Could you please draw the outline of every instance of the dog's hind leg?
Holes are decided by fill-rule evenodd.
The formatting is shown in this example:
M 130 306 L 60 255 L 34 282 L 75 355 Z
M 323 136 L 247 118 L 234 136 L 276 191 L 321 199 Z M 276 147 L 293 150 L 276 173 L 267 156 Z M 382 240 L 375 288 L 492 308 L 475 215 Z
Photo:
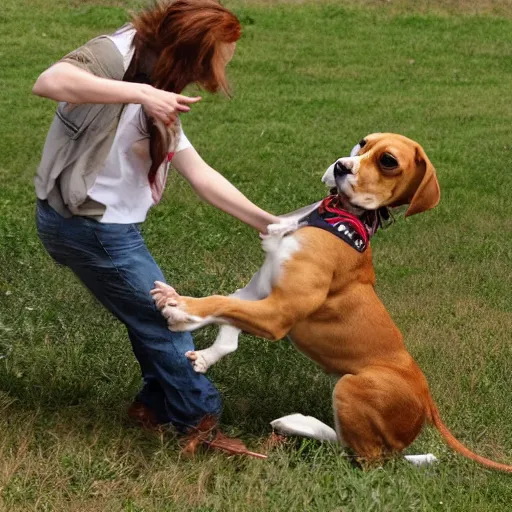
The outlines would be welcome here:
M 425 412 L 421 401 L 415 398 L 414 394 L 396 393 L 403 387 L 391 374 L 386 375 L 380 370 L 378 376 L 369 372 L 356 375 L 346 375 L 339 380 L 333 392 L 333 404 L 335 412 L 335 421 L 338 438 L 342 444 L 354 451 L 357 456 L 367 463 L 378 462 L 389 456 L 399 453 L 409 445 L 418 435 L 425 421 Z
M 189 351 L 184 354 L 190 360 L 195 371 L 199 373 L 206 373 L 209 367 L 210 367 L 226 355 L 238 349 L 238 340 L 241 330 L 231 325 L 222 325 L 214 342 L 210 347 L 200 350 Z

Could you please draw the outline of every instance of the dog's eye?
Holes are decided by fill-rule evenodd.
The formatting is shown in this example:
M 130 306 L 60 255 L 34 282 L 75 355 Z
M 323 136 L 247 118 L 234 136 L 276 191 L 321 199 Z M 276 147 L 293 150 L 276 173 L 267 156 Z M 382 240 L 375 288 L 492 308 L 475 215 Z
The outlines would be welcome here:
M 383 153 L 380 158 L 379 162 L 383 170 L 392 170 L 396 169 L 399 165 L 397 160 L 394 156 L 389 153 Z

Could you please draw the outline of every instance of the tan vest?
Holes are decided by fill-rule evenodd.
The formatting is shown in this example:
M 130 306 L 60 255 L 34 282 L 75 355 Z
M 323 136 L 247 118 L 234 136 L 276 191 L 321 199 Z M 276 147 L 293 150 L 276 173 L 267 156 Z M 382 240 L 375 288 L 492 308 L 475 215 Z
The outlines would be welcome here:
M 79 215 L 100 216 L 104 213 L 105 207 L 87 197 L 87 192 L 93 184 L 111 148 L 124 104 L 88 104 L 72 105 L 61 101 L 58 106 L 54 119 L 46 139 L 42 157 L 35 180 L 37 198 L 47 199 L 50 205 L 63 216 Z M 123 57 L 113 42 L 106 36 L 99 36 L 64 57 L 60 62 L 67 62 L 79 67 L 99 77 L 118 80 L 122 80 L 124 75 Z

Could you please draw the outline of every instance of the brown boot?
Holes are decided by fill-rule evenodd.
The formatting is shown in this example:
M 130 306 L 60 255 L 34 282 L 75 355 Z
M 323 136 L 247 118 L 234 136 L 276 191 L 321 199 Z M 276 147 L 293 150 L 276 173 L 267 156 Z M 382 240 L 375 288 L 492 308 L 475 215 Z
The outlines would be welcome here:
M 217 418 L 211 415 L 208 415 L 203 417 L 198 425 L 190 428 L 181 441 L 183 446 L 182 450 L 182 454 L 187 457 L 193 457 L 195 454 L 198 446 L 214 437 L 218 424 Z
M 138 401 L 134 401 L 129 408 L 127 412 L 129 418 L 133 420 L 139 426 L 146 430 L 153 431 L 161 431 L 163 427 L 157 420 L 155 415 L 152 410 L 151 410 L 142 403 Z
M 228 437 L 218 429 L 218 423 L 216 418 L 212 416 L 205 416 L 196 427 L 191 428 L 189 433 L 183 438 L 184 446 L 182 450 L 182 454 L 188 457 L 193 457 L 197 450 L 198 446 L 203 445 L 211 449 L 219 450 L 229 455 L 246 455 L 263 459 L 267 459 L 266 455 L 261 454 L 249 451 L 246 446 L 241 440 Z

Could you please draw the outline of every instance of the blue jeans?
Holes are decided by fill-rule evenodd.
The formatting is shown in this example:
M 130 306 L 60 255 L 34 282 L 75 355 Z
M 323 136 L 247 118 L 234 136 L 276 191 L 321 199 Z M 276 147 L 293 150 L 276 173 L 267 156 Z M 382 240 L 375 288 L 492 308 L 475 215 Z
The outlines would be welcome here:
M 126 326 L 134 353 L 140 365 L 144 384 L 137 399 L 153 411 L 160 423 L 172 423 L 182 433 L 198 423 L 204 415 L 220 416 L 221 400 L 218 391 L 204 375 L 196 373 L 184 353 L 194 349 L 191 333 L 173 333 L 168 330 L 166 322 L 156 307 L 149 293 L 156 280 L 166 282 L 161 271 L 149 252 L 137 226 L 133 224 L 104 224 L 89 218 L 77 216 L 65 218 L 60 215 L 44 201 L 38 200 L 36 214 L 38 234 L 47 251 L 57 263 L 68 266 L 100 302 Z

